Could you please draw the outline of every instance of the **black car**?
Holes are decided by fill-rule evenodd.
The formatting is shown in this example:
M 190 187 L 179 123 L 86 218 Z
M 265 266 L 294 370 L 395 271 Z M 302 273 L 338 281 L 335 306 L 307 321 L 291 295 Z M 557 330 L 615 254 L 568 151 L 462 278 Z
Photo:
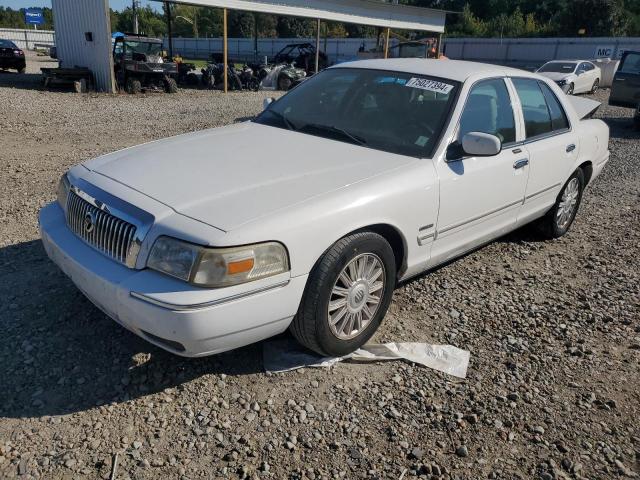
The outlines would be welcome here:
M 308 75 L 315 73 L 315 62 L 316 50 L 315 46 L 310 43 L 297 43 L 287 45 L 274 56 L 273 63 L 277 64 L 284 63 L 294 63 L 296 67 L 304 69 Z M 319 54 L 319 70 L 325 69 L 328 65 L 328 57 L 324 52 L 320 51 Z
M 609 105 L 633 108 L 635 109 L 635 126 L 640 129 L 640 52 L 634 51 L 626 51 L 623 55 L 618 69 L 615 74 L 613 79 L 609 101 Z
M 26 69 L 26 63 L 24 51 L 16 46 L 14 43 L 8 40 L 0 39 L 0 69 L 15 69 L 20 73 L 24 73 Z

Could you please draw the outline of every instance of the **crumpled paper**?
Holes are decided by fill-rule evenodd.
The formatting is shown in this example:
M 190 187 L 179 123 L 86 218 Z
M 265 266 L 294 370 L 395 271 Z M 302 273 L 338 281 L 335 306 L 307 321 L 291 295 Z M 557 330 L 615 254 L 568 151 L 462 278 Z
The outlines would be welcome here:
M 306 350 L 293 339 L 289 338 L 280 338 L 265 341 L 263 345 L 263 363 L 265 371 L 273 373 L 290 371 L 306 367 L 330 367 L 344 360 L 365 361 L 381 361 L 404 360 L 423 365 L 459 378 L 466 378 L 470 356 L 470 352 L 451 345 L 439 345 L 407 342 L 403 343 L 369 344 L 365 345 L 351 354 L 340 357 L 323 357 Z

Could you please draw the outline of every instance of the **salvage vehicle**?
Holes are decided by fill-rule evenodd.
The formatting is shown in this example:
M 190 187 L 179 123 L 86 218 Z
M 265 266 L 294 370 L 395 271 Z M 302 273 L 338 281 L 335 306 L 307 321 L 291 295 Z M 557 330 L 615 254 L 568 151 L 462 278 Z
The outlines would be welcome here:
M 566 94 L 571 95 L 581 93 L 594 93 L 598 90 L 602 76 L 601 69 L 589 61 L 575 60 L 569 61 L 552 61 L 545 64 L 537 70 L 537 73 L 554 81 Z
M 614 76 L 609 99 L 609 104 L 615 106 L 627 107 L 635 109 L 634 121 L 636 129 L 640 129 L 640 52 L 632 51 L 626 51 L 623 55 L 619 66 Z
M 60 180 L 57 200 L 40 210 L 39 225 L 46 253 L 94 304 L 118 323 L 157 346 L 184 357 L 208 355 L 250 344 L 290 329 L 301 344 L 323 355 L 343 355 L 363 345 L 375 333 L 388 309 L 396 283 L 439 266 L 532 221 L 548 239 L 565 236 L 574 221 L 586 186 L 598 176 L 609 159 L 609 129 L 603 121 L 582 116 L 597 101 L 565 96 L 558 86 L 544 77 L 521 70 L 469 62 L 416 59 L 360 60 L 325 69 L 275 101 L 265 101 L 266 109 L 252 121 L 177 136 L 107 154 L 71 168 Z
M 273 59 L 273 63 L 278 64 L 286 63 L 295 65 L 295 66 L 304 70 L 309 75 L 315 73 L 315 68 L 316 46 L 310 43 L 296 43 L 287 45 L 276 54 Z M 325 69 L 329 64 L 328 58 L 325 52 L 319 51 L 319 70 Z
M 150 90 L 174 93 L 178 91 L 176 78 L 178 74 L 178 67 L 176 63 L 164 61 L 161 39 L 128 34 L 116 37 L 113 41 L 113 48 L 114 68 L 117 84 L 131 94 L 135 94 Z
M 16 46 L 11 40 L 0 39 L 0 69 L 14 69 L 18 71 L 18 73 L 25 73 L 26 69 L 26 61 L 24 51 Z

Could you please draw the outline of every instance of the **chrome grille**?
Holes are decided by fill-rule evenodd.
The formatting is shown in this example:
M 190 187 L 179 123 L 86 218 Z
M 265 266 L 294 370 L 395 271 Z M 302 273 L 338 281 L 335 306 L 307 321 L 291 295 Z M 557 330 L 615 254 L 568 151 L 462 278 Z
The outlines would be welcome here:
M 71 191 L 68 197 L 66 209 L 67 225 L 73 232 L 91 246 L 119 262 L 131 267 L 135 266 L 135 258 L 130 259 L 131 248 L 134 243 L 136 234 L 136 226 L 112 215 L 105 211 L 96 207 Z

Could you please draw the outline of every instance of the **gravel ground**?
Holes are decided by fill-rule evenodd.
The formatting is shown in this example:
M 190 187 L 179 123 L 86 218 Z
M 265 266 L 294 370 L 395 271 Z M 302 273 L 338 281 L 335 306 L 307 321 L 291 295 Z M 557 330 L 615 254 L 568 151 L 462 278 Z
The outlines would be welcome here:
M 599 113 L 612 128 L 611 161 L 602 176 L 589 188 L 570 235 L 555 241 L 541 242 L 526 228 L 398 288 L 388 317 L 374 340 L 450 343 L 472 352 L 468 378 L 463 381 L 407 363 L 340 364 L 328 370 L 305 369 L 275 376 L 263 373 L 260 344 L 210 358 L 186 360 L 161 351 L 119 327 L 94 307 L 46 257 L 37 232 L 37 209 L 54 199 L 58 177 L 70 166 L 89 157 L 161 137 L 237 121 L 259 112 L 265 93 L 224 94 L 192 90 L 171 96 L 81 95 L 0 86 L 0 323 L 4 333 L 0 348 L 0 478 L 108 478 L 114 454 L 119 457 L 116 479 L 179 478 L 332 478 L 543 479 L 635 477 L 640 470 L 640 313 L 639 286 L 640 202 L 638 198 L 640 135 L 631 129 L 631 111 L 604 106 Z M 596 94 L 606 104 L 607 91 Z

